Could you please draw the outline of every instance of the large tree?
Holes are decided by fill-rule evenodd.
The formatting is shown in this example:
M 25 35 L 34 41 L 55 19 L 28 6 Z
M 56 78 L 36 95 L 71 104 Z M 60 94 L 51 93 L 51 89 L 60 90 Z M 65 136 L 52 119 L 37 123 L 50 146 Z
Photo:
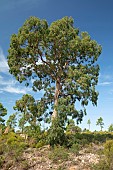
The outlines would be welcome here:
M 79 32 L 79 29 L 74 27 L 74 20 L 70 17 L 65 17 L 61 19 L 54 22 L 49 26 L 46 20 L 42 20 L 36 17 L 30 17 L 23 25 L 19 30 L 17 34 L 12 34 L 10 45 L 8 59 L 9 68 L 10 73 L 14 75 L 16 79 L 20 82 L 25 82 L 26 85 L 31 85 L 31 82 L 33 82 L 32 86 L 35 91 L 44 89 L 44 98 L 48 105 L 49 109 L 51 108 L 52 114 L 52 119 L 54 120 L 59 117 L 63 120 L 67 120 L 67 115 L 71 115 L 73 118 L 77 118 L 78 121 L 81 121 L 85 112 L 86 114 L 85 106 L 87 106 L 89 101 L 91 101 L 93 105 L 97 105 L 98 93 L 95 88 L 98 82 L 99 68 L 98 64 L 96 63 L 98 58 L 101 53 L 101 47 L 96 41 L 91 39 L 91 38 L 87 32 Z M 83 108 L 82 110 L 77 110 L 75 105 L 76 101 L 80 102 Z

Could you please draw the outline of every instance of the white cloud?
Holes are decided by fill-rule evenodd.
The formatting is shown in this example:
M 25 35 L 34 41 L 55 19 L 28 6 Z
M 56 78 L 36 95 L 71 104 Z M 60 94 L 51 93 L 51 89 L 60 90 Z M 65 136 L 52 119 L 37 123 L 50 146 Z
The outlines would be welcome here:
M 8 73 L 9 67 L 6 59 L 1 48 L 0 49 L 0 72 L 4 73 Z
M 0 74 L 0 93 L 6 92 L 11 93 L 21 94 L 25 94 L 31 91 L 31 88 L 19 86 L 19 84 L 16 80 L 12 79 L 11 79 L 8 75 L 6 79 L 6 77 L 2 77 Z
M 28 92 L 32 90 L 29 88 L 20 88 L 22 87 L 18 88 L 20 87 L 15 87 L 8 85 L 10 86 L 8 86 L 1 88 L 0 89 L 1 92 L 16 93 L 17 94 L 26 94 Z
M 104 86 L 113 84 L 113 82 L 109 82 L 105 81 L 107 82 L 102 82 L 97 85 Z
M 17 81 L 12 79 L 6 80 L 8 79 L 3 79 L 5 78 L 0 75 L 0 86 L 7 85 L 12 85 L 12 86 L 16 85 Z

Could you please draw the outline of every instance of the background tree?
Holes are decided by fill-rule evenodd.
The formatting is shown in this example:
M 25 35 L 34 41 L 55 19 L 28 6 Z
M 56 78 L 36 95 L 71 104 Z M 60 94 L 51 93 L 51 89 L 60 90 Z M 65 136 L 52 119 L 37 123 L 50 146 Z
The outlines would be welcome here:
M 68 124 L 66 128 L 66 132 L 69 133 L 67 132 L 71 133 L 75 133 L 80 132 L 82 131 L 80 127 L 79 126 L 75 126 L 75 124 L 74 120 L 70 119 L 68 122 Z
M 10 73 L 14 75 L 16 79 L 20 82 L 26 82 L 26 85 L 31 85 L 31 79 L 33 83 L 32 86 L 34 91 L 40 90 L 44 90 L 44 97 L 46 102 L 49 109 L 52 113 L 52 120 L 56 119 L 63 120 L 67 120 L 67 116 L 70 115 L 74 118 L 81 122 L 83 116 L 86 112 L 85 106 L 87 106 L 89 101 L 91 101 L 93 105 L 97 105 L 98 93 L 95 89 L 95 87 L 98 83 L 99 67 L 96 62 L 98 58 L 101 53 L 101 47 L 96 41 L 92 40 L 87 32 L 82 32 L 80 33 L 78 29 L 74 27 L 74 22 L 72 18 L 66 17 L 63 18 L 54 22 L 49 26 L 46 20 L 41 20 L 35 17 L 31 17 L 27 20 L 26 20 L 22 27 L 19 29 L 18 34 L 13 34 L 11 39 L 8 58 L 8 62 L 10 69 Z M 76 100 L 80 102 L 83 109 L 79 110 L 76 109 L 75 104 Z
M 87 122 L 87 123 L 89 126 L 89 131 L 90 129 L 91 122 L 89 118 Z
M 14 130 L 17 125 L 17 120 L 15 112 L 14 114 L 10 115 L 7 121 L 6 120 L 6 125 L 10 127 L 10 130 L 11 128 L 14 132 Z
M 103 118 L 101 117 L 97 120 L 96 125 L 99 126 L 100 126 L 101 130 L 101 132 L 104 126 Z
M 30 127 L 36 129 L 38 128 L 36 127 L 38 122 L 39 122 L 39 118 L 41 121 L 41 117 L 43 113 L 45 110 L 44 106 L 42 101 L 35 101 L 35 100 L 31 95 L 27 94 L 26 94 L 22 96 L 22 98 L 16 101 L 16 105 L 14 107 L 15 110 L 19 111 L 20 115 L 19 116 L 19 126 L 23 133 L 25 126 L 25 124 L 28 123 L 32 126 Z
M 113 132 L 113 124 L 111 124 L 108 129 L 109 132 Z
M 7 110 L 2 104 L 1 102 L 0 105 L 0 128 L 1 134 L 3 129 L 4 131 L 5 125 L 5 121 L 4 116 L 8 115 L 7 114 Z

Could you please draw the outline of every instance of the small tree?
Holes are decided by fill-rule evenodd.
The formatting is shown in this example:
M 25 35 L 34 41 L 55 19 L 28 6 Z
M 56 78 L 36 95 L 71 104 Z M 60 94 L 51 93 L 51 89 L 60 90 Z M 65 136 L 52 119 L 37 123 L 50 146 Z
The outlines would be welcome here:
M 101 130 L 101 132 L 104 126 L 103 119 L 101 116 L 97 121 L 96 124 L 98 126 L 100 126 Z
M 43 103 L 43 101 L 35 101 L 35 99 L 33 98 L 34 97 L 28 94 L 24 94 L 26 95 L 23 95 L 21 99 L 17 100 L 15 105 L 14 108 L 14 109 L 18 111 L 19 115 L 19 126 L 22 131 L 23 134 L 23 132 L 25 127 L 24 127 L 26 123 L 29 123 L 30 124 L 32 128 L 36 129 L 37 123 L 39 119 L 42 120 L 41 117 L 44 112 L 47 109 L 43 106 L 45 106 Z
M 6 123 L 6 125 L 10 127 L 10 129 L 14 130 L 17 124 L 17 120 L 15 112 L 14 114 L 10 115 Z
M 113 124 L 111 124 L 108 129 L 109 132 L 113 132 Z
M 81 132 L 81 128 L 79 126 L 75 126 L 75 124 L 74 120 L 70 119 L 68 122 L 68 124 L 66 128 L 66 132 L 73 133 Z
M 89 118 L 87 122 L 87 123 L 89 126 L 89 131 L 90 129 L 91 122 Z
M 2 104 L 1 102 L 0 105 L 0 129 L 2 134 L 2 130 L 5 128 L 5 119 L 3 117 L 7 115 L 7 110 Z

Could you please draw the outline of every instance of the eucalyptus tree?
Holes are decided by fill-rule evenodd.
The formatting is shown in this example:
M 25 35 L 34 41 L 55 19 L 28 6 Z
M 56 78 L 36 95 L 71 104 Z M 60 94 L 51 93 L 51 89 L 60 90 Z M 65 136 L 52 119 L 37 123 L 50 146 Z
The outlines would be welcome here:
M 32 85 L 34 91 L 43 90 L 44 94 L 45 101 L 47 102 L 48 107 L 51 111 L 52 115 L 52 120 L 59 118 L 62 120 L 67 120 L 67 116 L 69 115 L 81 122 L 83 117 L 86 112 L 85 106 L 87 106 L 89 101 L 91 101 L 93 105 L 97 105 L 98 93 L 95 88 L 98 82 L 99 70 L 99 66 L 97 62 L 98 58 L 101 53 L 101 47 L 96 41 L 91 39 L 90 35 L 86 32 L 80 32 L 79 29 L 74 26 L 74 22 L 73 18 L 69 17 L 65 17 L 52 23 L 49 25 L 46 20 L 42 20 L 36 17 L 31 17 L 26 20 L 22 27 L 19 29 L 18 33 L 11 36 L 11 39 L 8 58 L 9 70 L 20 83 L 25 82 L 25 85 Z M 76 102 L 79 101 L 81 105 L 81 110 L 76 109 Z

